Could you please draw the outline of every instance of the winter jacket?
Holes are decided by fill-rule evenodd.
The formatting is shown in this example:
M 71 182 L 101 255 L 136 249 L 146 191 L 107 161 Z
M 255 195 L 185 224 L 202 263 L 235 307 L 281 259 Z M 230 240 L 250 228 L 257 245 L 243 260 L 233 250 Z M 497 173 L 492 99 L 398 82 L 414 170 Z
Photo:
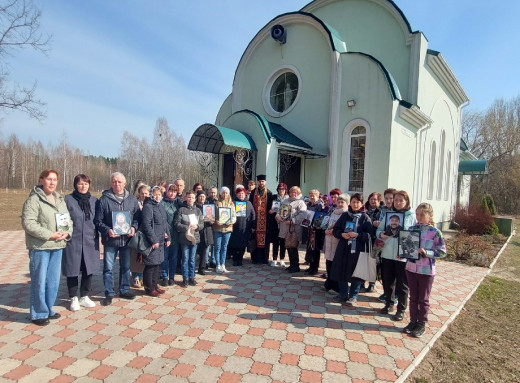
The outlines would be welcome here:
M 182 204 L 177 198 L 173 199 L 169 199 L 164 197 L 161 203 L 164 207 L 166 214 L 167 221 L 168 225 L 168 234 L 172 245 L 178 245 L 178 233 L 174 225 L 174 217 L 176 212 Z
M 270 229 L 270 240 L 271 242 L 278 238 L 279 234 L 279 224 L 276 220 L 276 215 L 280 211 L 276 211 L 269 215 L 269 210 L 273 210 L 273 202 L 280 202 L 280 204 L 288 203 L 289 197 L 287 194 L 282 198 L 279 194 L 273 194 L 271 200 L 268 204 L 268 226 Z
M 151 251 L 149 255 L 143 257 L 143 263 L 146 265 L 156 265 L 161 264 L 164 260 L 165 241 L 169 240 L 167 216 L 164 206 L 153 199 L 149 197 L 145 199 L 142 214 L 141 224 L 140 228 L 151 245 L 159 243 L 159 247 Z
M 340 282 L 349 282 L 356 267 L 360 251 L 368 251 L 369 247 L 368 243 L 372 238 L 372 224 L 369 217 L 365 213 L 361 213 L 361 215 L 357 221 L 357 225 L 354 215 L 350 210 L 341 215 L 334 225 L 333 232 L 333 236 L 339 240 L 335 253 L 331 270 L 331 279 Z M 355 230 L 358 235 L 355 239 L 347 240 L 342 237 L 343 232 L 344 233 L 347 222 L 354 222 Z M 353 241 L 355 241 L 355 250 L 352 249 Z
M 324 244 L 323 248 L 325 259 L 329 261 L 333 261 L 337 246 L 338 246 L 339 240 L 338 238 L 334 237 L 334 235 L 329 235 L 325 234 L 324 240 Z M 328 228 L 331 230 L 333 229 L 334 225 L 343 213 L 347 211 L 347 208 L 344 209 L 334 208 L 330 209 L 328 214 L 329 220 Z
M 200 238 L 200 246 L 202 246 L 205 248 L 209 246 L 214 244 L 213 238 L 213 234 L 212 225 L 209 221 L 204 221 L 204 219 L 203 218 L 204 225 L 203 229 L 199 232 Z M 203 215 L 203 205 L 196 204 L 197 208 L 200 210 L 202 215 Z
M 381 224 L 379 226 L 376 233 L 376 237 L 384 241 L 384 246 L 381 253 L 382 258 L 394 260 L 402 262 L 406 262 L 406 259 L 397 259 L 398 251 L 398 238 L 392 237 L 386 239 L 382 239 L 381 235 L 385 230 L 386 217 L 397 211 L 389 210 L 383 210 L 380 217 Z M 403 229 L 407 230 L 416 223 L 415 215 L 414 211 L 410 209 L 400 213 L 404 213 L 404 225 L 401 225 Z
M 179 234 L 178 239 L 179 244 L 184 245 L 194 245 L 186 237 L 186 233 L 190 225 L 190 220 L 189 216 L 193 214 L 196 218 L 197 224 L 198 226 L 194 233 L 195 242 L 197 245 L 200 241 L 200 232 L 204 226 L 203 217 L 201 212 L 199 208 L 197 208 L 195 204 L 190 207 L 185 201 L 180 208 L 176 213 L 174 220 L 174 225 Z
M 243 201 L 237 200 L 234 202 L 246 202 L 246 217 L 236 217 L 236 222 L 233 226 L 233 230 L 228 244 L 228 248 L 245 249 L 251 236 L 252 229 L 256 227 L 256 215 L 253 206 L 251 202 L 247 200 Z
M 422 256 L 417 260 L 407 259 L 406 270 L 410 272 L 427 275 L 435 275 L 436 271 L 435 264 L 435 259 L 445 257 L 446 255 L 446 246 L 441 231 L 430 225 L 417 224 L 409 228 L 412 230 L 421 230 L 420 243 L 420 247 L 426 249 L 426 256 Z
M 89 200 L 90 204 L 90 220 L 85 220 L 85 215 L 78 202 L 71 194 L 64 197 L 65 202 L 73 222 L 73 233 L 70 241 L 68 241 L 63 253 L 62 262 L 62 272 L 65 277 L 75 277 L 81 275 L 81 269 L 82 257 L 84 260 L 87 275 L 99 273 L 100 267 L 99 236 L 94 224 L 95 209 L 97 198 L 91 196 Z
M 301 194 L 294 198 L 290 198 L 284 202 L 292 207 L 288 221 L 290 221 L 297 234 L 300 243 L 302 239 L 302 229 L 301 222 L 305 219 L 306 215 L 307 206 L 304 201 Z M 290 226 L 285 222 L 280 223 L 279 228 L 279 237 L 284 239 L 289 230 Z M 276 217 L 280 217 L 279 213 L 277 213 Z
M 215 205 L 216 209 L 216 220 L 219 216 L 219 208 L 230 208 L 231 214 L 231 220 L 229 224 L 221 225 L 213 224 L 212 228 L 214 232 L 220 232 L 224 233 L 233 231 L 233 225 L 236 221 L 235 205 L 232 200 L 226 201 L 219 198 Z
M 49 202 L 43 190 L 41 184 L 33 188 L 23 206 L 22 213 L 22 226 L 25 231 L 26 243 L 27 250 L 42 250 L 61 249 L 65 248 L 67 241 L 64 240 L 60 241 L 51 240 L 50 236 L 57 231 L 56 213 L 69 213 L 63 197 L 56 192 L 52 192 L 55 198 L 55 205 Z M 72 237 L 73 227 L 73 222 L 69 222 L 68 234 Z
M 323 230 L 315 228 L 311 226 L 303 229 L 308 231 L 308 237 L 307 235 L 308 241 L 307 246 L 312 249 L 320 250 L 323 248 L 324 236 Z M 313 206 L 311 203 L 307 203 L 307 210 L 318 212 L 322 212 L 324 209 L 324 204 L 320 198 Z M 311 231 L 314 232 L 314 235 L 311 235 Z M 311 243 L 312 238 L 314 241 L 314 243 Z
M 137 199 L 125 189 L 124 192 L 124 196 L 122 201 L 117 200 L 112 190 L 108 188 L 108 190 L 103 191 L 102 195 L 97 202 L 94 223 L 97 229 L 101 234 L 102 242 L 105 247 L 125 247 L 130 238 L 128 235 L 124 235 L 116 237 L 108 237 L 109 230 L 112 229 L 112 212 L 117 211 L 129 211 L 131 226 L 137 231 L 141 211 Z

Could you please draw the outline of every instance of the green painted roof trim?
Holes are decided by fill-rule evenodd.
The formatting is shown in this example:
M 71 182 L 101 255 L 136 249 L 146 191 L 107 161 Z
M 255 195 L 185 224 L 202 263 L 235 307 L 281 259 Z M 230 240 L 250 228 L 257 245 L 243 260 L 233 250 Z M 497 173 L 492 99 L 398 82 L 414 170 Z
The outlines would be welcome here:
M 459 162 L 459 173 L 465 175 L 473 175 L 486 174 L 488 173 L 487 166 L 488 160 L 463 160 Z
M 194 151 L 199 151 L 213 153 L 217 154 L 221 153 L 222 148 L 224 145 L 235 148 L 241 148 L 254 151 L 258 150 L 252 138 L 245 133 L 232 129 L 214 125 L 212 124 L 203 124 L 194 132 L 188 145 L 188 149 Z
M 269 122 L 270 128 L 274 138 L 275 138 L 278 143 L 284 143 L 304 149 L 312 150 L 312 147 L 299 138 L 279 124 Z

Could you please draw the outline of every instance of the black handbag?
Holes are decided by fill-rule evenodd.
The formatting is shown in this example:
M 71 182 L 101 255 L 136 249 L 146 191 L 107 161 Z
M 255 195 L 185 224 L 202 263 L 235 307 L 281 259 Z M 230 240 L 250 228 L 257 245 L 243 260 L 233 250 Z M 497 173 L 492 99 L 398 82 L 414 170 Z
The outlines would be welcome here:
M 152 246 L 147 239 L 145 235 L 142 231 L 138 230 L 132 238 L 131 236 L 131 238 L 127 244 L 128 247 L 137 251 L 137 252 L 147 256 L 151 253 L 152 249 Z

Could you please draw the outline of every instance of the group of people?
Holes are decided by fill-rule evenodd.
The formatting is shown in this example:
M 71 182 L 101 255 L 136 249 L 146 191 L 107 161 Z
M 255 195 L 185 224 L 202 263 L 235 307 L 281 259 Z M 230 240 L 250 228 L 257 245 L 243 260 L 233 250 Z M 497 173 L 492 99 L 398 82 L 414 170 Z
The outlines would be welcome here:
M 64 198 L 56 192 L 59 176 L 55 170 L 45 170 L 23 206 L 22 219 L 30 261 L 31 287 L 31 321 L 42 326 L 61 316 L 52 309 L 57 296 L 61 271 L 67 279 L 71 311 L 96 305 L 89 297 L 92 277 L 99 266 L 99 234 L 104 247 L 103 272 L 105 295 L 100 304 L 110 305 L 115 295 L 113 272 L 115 260 L 119 254 L 119 298 L 133 299 L 135 295 L 129 287 L 144 287 L 145 293 L 155 297 L 166 292 L 162 287 L 174 285 L 177 269 L 182 276 L 181 287 L 198 284 L 195 278 L 196 260 L 198 254 L 198 273 L 204 275 L 212 265 L 217 273 L 227 273 L 226 259 L 232 259 L 233 266 L 242 266 L 246 249 L 251 252 L 251 263 L 285 267 L 288 273 L 300 273 L 299 244 L 305 245 L 306 274 L 313 275 L 318 273 L 322 250 L 326 266 L 324 289 L 338 293 L 333 300 L 354 307 L 362 288 L 367 292 L 374 291 L 375 277 L 364 287 L 366 281 L 355 274 L 360 256 L 379 257 L 384 294 L 380 297 L 385 303 L 381 314 L 392 314 L 397 299 L 397 311 L 392 319 L 403 321 L 409 298 L 410 308 L 410 322 L 403 331 L 419 338 L 424 333 L 429 309 L 429 297 L 435 274 L 435 259 L 445 255 L 446 250 L 441 232 L 433 225 L 433 211 L 431 205 L 422 202 L 413 212 L 407 192 L 388 188 L 383 195 L 374 191 L 365 203 L 361 193 L 349 195 L 336 188 L 324 195 L 314 188 L 305 199 L 299 187 L 279 183 L 275 194 L 268 190 L 265 175 L 258 175 L 256 184 L 251 181 L 246 188 L 239 184 L 232 191 L 227 187 L 210 187 L 207 194 L 199 182 L 186 192 L 184 181 L 180 178 L 170 185 L 163 182 L 151 187 L 140 181 L 136 182 L 132 193 L 127 190 L 125 176 L 117 171 L 110 176 L 111 186 L 97 199 L 89 193 L 91 179 L 82 173 L 74 178 L 74 191 Z M 399 231 L 416 232 L 420 238 L 414 258 L 400 253 Z M 289 265 L 284 264 L 286 251 L 289 258 Z

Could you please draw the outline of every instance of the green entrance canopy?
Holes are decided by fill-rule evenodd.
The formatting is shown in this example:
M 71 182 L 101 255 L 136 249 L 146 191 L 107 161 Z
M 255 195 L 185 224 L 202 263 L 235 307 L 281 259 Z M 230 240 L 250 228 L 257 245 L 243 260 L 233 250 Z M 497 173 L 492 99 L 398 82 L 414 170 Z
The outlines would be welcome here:
M 460 160 L 459 163 L 459 174 L 468 175 L 475 175 L 486 174 L 488 173 L 487 168 L 487 160 Z
M 232 129 L 214 125 L 212 124 L 203 124 L 194 132 L 188 145 L 188 149 L 194 151 L 199 151 L 217 154 L 230 152 L 237 148 L 245 149 L 249 150 L 256 151 L 256 146 L 252 138 L 245 133 Z

